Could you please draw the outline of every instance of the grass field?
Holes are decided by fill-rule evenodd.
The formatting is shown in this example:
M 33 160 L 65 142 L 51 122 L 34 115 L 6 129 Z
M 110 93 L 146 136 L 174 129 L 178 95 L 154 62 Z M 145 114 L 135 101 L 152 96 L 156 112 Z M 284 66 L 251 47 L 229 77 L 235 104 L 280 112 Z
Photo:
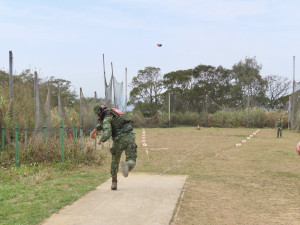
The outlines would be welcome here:
M 142 146 L 142 129 L 135 129 L 138 148 L 138 157 L 135 172 L 147 172 L 161 174 L 178 174 L 189 175 L 183 190 L 172 219 L 171 224 L 197 224 L 300 224 L 300 156 L 296 155 L 295 147 L 300 138 L 300 134 L 291 131 L 283 130 L 283 138 L 276 138 L 276 131 L 272 129 L 261 129 L 250 141 L 246 138 L 258 129 L 243 129 L 203 128 L 199 131 L 192 127 L 181 127 L 179 128 L 162 129 L 154 128 L 145 130 L 147 147 Z M 104 181 L 109 177 L 110 155 L 106 144 L 105 148 L 100 151 L 104 158 L 101 166 L 65 168 L 67 165 L 51 168 L 38 167 L 34 169 L 25 167 L 0 173 L 2 179 L 0 185 L 0 224 L 37 224 L 63 206 L 72 202 Z M 241 143 L 241 147 L 235 144 Z M 241 142 L 246 139 L 246 143 Z
M 295 224 L 300 224 L 300 156 L 296 155 L 295 147 L 300 137 L 298 133 L 287 131 L 283 131 L 283 138 L 276 139 L 276 131 L 272 129 L 263 129 L 250 140 L 246 139 L 252 133 L 257 129 L 236 129 L 202 128 L 199 132 L 193 128 L 184 127 L 171 129 L 145 129 L 148 151 L 148 157 L 144 146 L 139 149 L 139 163 L 136 170 L 145 172 L 149 171 L 161 173 L 166 170 L 171 169 L 166 173 L 189 175 L 176 211 L 171 224 Z M 240 147 L 236 147 L 236 143 L 242 143 Z M 247 143 L 241 142 L 245 138 Z

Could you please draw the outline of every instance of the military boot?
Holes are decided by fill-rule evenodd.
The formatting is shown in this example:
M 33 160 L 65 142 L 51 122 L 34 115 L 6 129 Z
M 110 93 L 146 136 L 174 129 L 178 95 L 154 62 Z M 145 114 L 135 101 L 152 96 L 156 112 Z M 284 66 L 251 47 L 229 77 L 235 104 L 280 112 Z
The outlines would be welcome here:
M 117 190 L 117 177 L 112 177 L 112 181 L 111 190 Z
M 128 166 L 128 170 L 129 172 L 135 167 L 136 163 L 136 162 L 132 160 L 130 160 L 126 161 L 126 162 Z
M 129 172 L 128 164 L 124 161 L 122 161 L 121 164 L 122 170 L 122 174 L 124 177 L 128 177 L 128 170 Z

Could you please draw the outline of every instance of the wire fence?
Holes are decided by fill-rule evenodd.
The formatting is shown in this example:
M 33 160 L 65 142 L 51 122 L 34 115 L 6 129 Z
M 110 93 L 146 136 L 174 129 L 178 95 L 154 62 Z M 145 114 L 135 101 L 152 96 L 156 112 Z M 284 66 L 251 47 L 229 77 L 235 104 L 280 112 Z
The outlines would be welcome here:
M 5 157 L 5 154 L 10 151 L 15 150 L 14 154 L 15 160 L 15 166 L 17 167 L 20 165 L 19 154 L 20 151 L 29 151 L 36 145 L 42 151 L 55 152 L 56 157 L 59 151 L 61 162 L 65 162 L 65 145 L 72 145 L 73 147 L 71 151 L 76 152 L 85 153 L 93 151 L 95 157 L 100 150 L 106 150 L 110 148 L 110 140 L 105 144 L 103 143 L 99 146 L 97 143 L 101 136 L 102 135 L 98 133 L 97 139 L 94 140 L 90 138 L 91 130 L 85 129 L 82 126 L 78 127 L 75 123 L 73 127 L 64 127 L 62 121 L 59 127 L 50 128 L 46 126 L 46 122 L 42 129 L 37 131 L 34 129 L 28 129 L 27 126 L 19 127 L 17 123 L 13 129 L 6 129 L 3 125 L 1 128 L 1 157 Z M 28 157 L 34 157 L 35 153 L 31 151 L 32 155 Z M 51 161 L 51 154 L 48 154 L 49 158 L 49 161 Z M 4 137 L 10 137 L 10 140 Z M 57 156 L 56 159 L 57 162 Z

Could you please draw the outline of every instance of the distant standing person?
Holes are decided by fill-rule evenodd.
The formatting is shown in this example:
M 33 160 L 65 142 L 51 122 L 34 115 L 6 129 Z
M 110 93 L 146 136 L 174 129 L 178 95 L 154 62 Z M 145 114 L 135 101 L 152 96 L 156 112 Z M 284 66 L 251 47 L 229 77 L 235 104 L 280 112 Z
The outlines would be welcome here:
M 103 130 L 99 143 L 107 141 L 111 136 L 113 140 L 113 145 L 110 151 L 112 156 L 111 167 L 112 186 L 111 187 L 112 190 L 117 190 L 117 175 L 119 167 L 120 159 L 123 151 L 125 150 L 126 160 L 121 162 L 122 171 L 122 175 L 127 178 L 128 172 L 132 170 L 136 164 L 137 152 L 137 146 L 135 142 L 135 133 L 133 132 L 133 128 L 130 123 L 132 122 L 123 112 L 118 109 L 114 108 L 108 108 L 103 104 L 94 106 L 94 112 L 98 117 L 98 124 L 91 134 L 91 139 L 96 139 L 96 133 Z
M 283 136 L 282 135 L 282 131 L 283 123 L 281 119 L 282 118 L 278 118 L 278 120 L 276 124 L 277 130 L 277 138 L 281 137 L 280 138 Z

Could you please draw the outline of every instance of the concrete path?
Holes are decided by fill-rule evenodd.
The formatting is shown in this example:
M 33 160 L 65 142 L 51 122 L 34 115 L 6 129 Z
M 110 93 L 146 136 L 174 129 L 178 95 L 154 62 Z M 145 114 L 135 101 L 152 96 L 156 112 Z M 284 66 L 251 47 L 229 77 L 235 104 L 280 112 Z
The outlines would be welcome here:
M 42 224 L 46 225 L 116 225 L 120 224 L 124 225 L 128 224 L 133 225 L 166 225 L 170 222 L 182 189 L 187 177 L 185 176 L 166 175 L 162 176 L 152 174 L 140 173 L 131 173 L 126 179 L 120 173 L 118 176 L 118 191 L 110 191 L 111 179 L 110 179 L 83 197 L 72 204 L 65 207 L 56 214 L 54 214 Z

